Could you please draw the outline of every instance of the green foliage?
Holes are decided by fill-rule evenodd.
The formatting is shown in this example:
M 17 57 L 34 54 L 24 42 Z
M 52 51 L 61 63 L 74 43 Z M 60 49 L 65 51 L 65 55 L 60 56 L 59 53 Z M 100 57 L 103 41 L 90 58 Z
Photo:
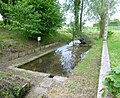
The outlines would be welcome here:
M 13 89 L 12 87 L 11 91 L 15 98 L 20 98 L 19 94 L 20 92 L 21 87 L 20 89 L 20 87 L 16 85 L 17 86 L 13 86 Z
M 108 33 L 108 38 L 112 36 L 114 32 L 113 32 L 109 30 Z
M 120 22 L 119 19 L 113 19 L 115 20 L 111 20 L 109 23 L 109 26 L 120 26 Z
M 108 39 L 108 45 L 110 57 L 111 60 L 110 61 L 111 66 L 116 66 L 120 64 L 120 51 L 119 53 L 120 49 L 120 34 L 119 30 L 117 31 L 115 30 L 114 32 L 116 33 L 112 33 L 114 34 L 109 38 Z M 113 31 L 113 30 L 112 29 L 112 31 Z
M 42 40 L 42 44 L 48 44 L 59 41 L 64 42 L 68 42 L 72 40 L 72 34 L 70 33 L 56 33 L 58 34 L 46 35 L 44 38 L 44 40 Z
M 61 27 L 63 19 L 62 17 L 62 13 L 60 12 L 60 8 L 59 3 L 55 0 L 50 1 L 52 0 L 21 0 L 23 1 L 19 1 L 16 5 L 13 5 L 15 6 L 9 5 L 9 13 L 7 13 L 7 15 L 11 21 L 12 22 L 12 26 L 17 29 L 19 29 L 25 32 L 25 36 L 26 35 L 29 37 L 44 36 L 48 34 L 55 33 L 58 28 Z
M 88 36 L 85 34 L 81 33 L 80 36 L 80 38 L 85 40 L 86 43 L 91 43 L 92 41 L 89 36 Z
M 105 93 L 111 93 L 114 97 L 115 98 L 120 98 L 120 64 L 119 66 L 112 68 L 111 72 L 107 75 L 106 76 L 105 81 L 104 79 L 104 84 L 108 87 L 106 88 L 107 90 L 105 91 L 109 91 Z

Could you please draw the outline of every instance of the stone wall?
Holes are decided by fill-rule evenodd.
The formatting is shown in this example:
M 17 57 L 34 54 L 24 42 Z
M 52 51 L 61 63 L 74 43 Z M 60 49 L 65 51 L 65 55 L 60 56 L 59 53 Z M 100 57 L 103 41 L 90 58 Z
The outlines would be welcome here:
M 50 47 L 52 47 L 56 45 L 59 45 L 60 43 L 61 42 L 58 42 L 54 43 L 47 45 L 35 48 L 28 50 L 30 51 L 19 52 L 11 54 L 9 58 L 8 57 L 4 57 L 1 59 L 6 59 L 6 61 L 10 61 L 18 58 L 23 57 L 27 55 L 28 55 L 39 52 L 40 51 L 46 49 Z M 2 63 L 1 61 L 0 63 Z

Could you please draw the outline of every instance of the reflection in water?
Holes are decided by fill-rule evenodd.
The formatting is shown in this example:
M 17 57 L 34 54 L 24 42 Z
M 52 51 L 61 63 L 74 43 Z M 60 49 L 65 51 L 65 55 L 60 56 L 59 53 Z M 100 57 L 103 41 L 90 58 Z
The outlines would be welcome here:
M 90 47 L 81 47 L 79 46 L 80 42 L 76 41 L 74 42 L 76 43 L 71 42 L 67 45 L 65 45 L 61 47 L 60 47 L 54 51 L 43 56 L 39 58 L 24 65 L 20 66 L 20 68 L 27 69 L 27 70 L 31 70 L 40 72 L 49 73 L 54 76 L 55 75 L 64 76 L 68 76 L 71 72 L 74 67 L 75 67 L 76 63 L 84 58 L 87 53 L 86 50 L 87 52 Z

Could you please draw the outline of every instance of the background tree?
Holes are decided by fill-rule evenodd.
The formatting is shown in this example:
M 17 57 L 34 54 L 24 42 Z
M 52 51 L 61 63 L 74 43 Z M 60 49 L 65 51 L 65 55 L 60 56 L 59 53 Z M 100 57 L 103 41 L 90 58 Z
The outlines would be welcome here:
M 105 2 L 106 6 L 105 15 L 106 13 L 105 22 L 104 35 L 104 40 L 107 40 L 108 30 L 108 25 L 109 13 L 109 7 L 110 5 L 109 0 L 106 0 Z
M 5 14 L 8 13 L 9 11 L 8 7 L 10 4 L 14 6 L 18 2 L 18 0 L 2 0 L 0 1 L 0 13 L 2 16 L 3 17 L 3 21 L 5 25 L 9 24 L 10 25 L 10 20 L 8 19 L 8 16 Z M 20 1 L 20 0 L 19 1 Z
M 44 37 L 46 35 L 55 33 L 58 28 L 61 27 L 63 19 L 62 17 L 62 13 L 60 11 L 60 7 L 58 2 L 56 1 L 58 0 L 24 0 L 20 1 L 16 4 L 14 6 L 12 5 L 9 6 L 9 10 L 10 9 L 8 13 L 7 12 L 7 16 L 9 16 L 9 19 L 14 23 L 10 24 L 15 28 L 19 29 L 25 32 L 26 36 L 31 37 L 43 36 Z
M 80 13 L 80 33 L 82 33 L 82 30 L 83 22 L 82 19 L 83 21 L 82 17 L 83 19 L 82 15 L 83 16 L 84 4 L 84 0 L 81 0 L 81 4 Z
M 74 15 L 75 27 L 75 35 L 79 33 L 79 16 L 80 4 L 80 0 L 74 0 Z
M 89 5 L 90 9 L 91 9 L 89 14 L 90 14 L 92 18 L 97 19 L 95 20 L 99 21 L 100 29 L 99 37 L 102 38 L 104 33 L 104 31 L 105 27 L 104 29 L 105 25 L 106 11 L 106 5 L 105 0 L 90 0 L 89 3 L 90 7 Z M 115 13 L 117 2 L 118 4 L 119 0 L 111 0 L 109 1 L 110 5 L 109 3 L 110 6 L 109 11 L 110 9 L 110 13 L 111 15 Z

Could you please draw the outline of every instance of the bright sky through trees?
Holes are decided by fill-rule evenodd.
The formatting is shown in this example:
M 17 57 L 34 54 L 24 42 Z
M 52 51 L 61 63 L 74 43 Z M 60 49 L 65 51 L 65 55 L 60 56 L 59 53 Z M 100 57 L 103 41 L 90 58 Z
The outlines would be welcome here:
M 116 13 L 110 18 L 113 19 L 119 19 L 120 21 L 120 6 L 119 8 L 120 4 L 119 3 L 117 13 Z M 66 16 L 66 20 L 67 18 L 66 22 L 69 23 L 71 19 L 71 17 L 74 15 L 71 13 L 67 13 Z M 92 26 L 93 22 L 87 21 L 86 24 L 86 26 Z M 59 0 L 60 4 L 66 3 L 65 2 L 66 0 Z M 2 16 L 0 14 L 0 20 L 2 20 Z

